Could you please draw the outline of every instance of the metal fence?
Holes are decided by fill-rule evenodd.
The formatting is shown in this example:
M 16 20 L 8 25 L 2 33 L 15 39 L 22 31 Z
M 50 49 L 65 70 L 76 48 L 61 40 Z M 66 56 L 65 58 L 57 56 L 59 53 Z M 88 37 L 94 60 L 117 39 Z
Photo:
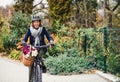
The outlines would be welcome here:
M 91 53 L 95 55 L 102 53 L 103 57 L 103 60 L 99 60 L 95 59 L 96 65 L 96 67 L 98 63 L 101 62 L 103 63 L 103 67 L 100 68 L 103 68 L 104 72 L 106 73 L 108 69 L 106 68 L 108 67 L 107 64 L 107 58 L 110 58 L 108 57 L 112 55 L 115 56 L 120 55 L 120 28 L 111 28 L 105 27 L 103 28 L 98 29 L 100 30 L 96 29 L 92 29 L 96 32 L 94 35 L 91 36 L 94 36 L 93 41 L 92 39 L 90 43 L 90 36 L 92 35 L 86 34 L 84 36 L 84 47 L 83 51 L 84 49 L 84 54 L 85 56 L 90 54 L 90 48 L 93 49 L 89 46 L 93 46 L 93 48 L 95 48 L 94 52 L 97 52 L 95 53 Z M 94 43 L 94 47 L 93 45 L 90 44 L 93 43 Z M 109 65 L 109 62 L 108 63 Z

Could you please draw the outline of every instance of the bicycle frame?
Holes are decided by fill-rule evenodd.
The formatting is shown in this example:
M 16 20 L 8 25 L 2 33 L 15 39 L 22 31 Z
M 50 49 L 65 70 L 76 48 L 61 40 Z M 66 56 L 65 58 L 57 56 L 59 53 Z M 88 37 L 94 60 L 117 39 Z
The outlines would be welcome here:
M 28 82 L 42 82 L 42 73 L 41 64 L 41 60 L 37 57 L 36 57 L 34 62 L 32 66 L 31 73 L 32 73 L 30 77 L 30 80 L 33 80 Z M 50 47 L 51 44 L 46 44 L 48 45 L 36 46 L 32 46 L 38 49 L 42 48 L 46 48 L 45 47 L 47 48 Z

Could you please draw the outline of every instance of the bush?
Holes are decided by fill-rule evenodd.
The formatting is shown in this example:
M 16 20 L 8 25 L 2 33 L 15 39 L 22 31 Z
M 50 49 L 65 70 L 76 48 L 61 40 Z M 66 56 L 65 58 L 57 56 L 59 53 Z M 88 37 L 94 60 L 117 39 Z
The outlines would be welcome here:
M 60 56 L 54 57 L 50 56 L 46 59 L 45 63 L 48 69 L 51 74 L 68 74 L 73 73 L 77 74 L 82 72 L 86 70 L 87 69 L 88 69 L 89 62 L 88 64 L 87 60 L 83 57 L 80 57 L 78 50 L 75 48 L 71 48 L 73 49 L 68 49 L 70 50 L 63 52 L 65 53 L 58 55 Z
M 22 13 L 23 12 L 15 12 L 9 22 L 10 23 L 10 27 L 11 31 L 16 31 L 18 36 L 18 37 L 15 38 L 20 38 L 22 34 L 24 34 L 29 26 L 30 26 L 30 20 L 31 22 L 30 18 L 31 17 L 27 15 Z
M 6 27 L 2 29 L 1 40 L 2 38 L 2 47 L 3 47 L 5 51 L 9 53 L 10 51 L 11 50 L 15 48 L 16 48 L 16 44 L 20 41 L 20 39 L 22 36 L 26 31 L 29 26 L 30 21 L 30 17 L 25 14 L 24 14 L 20 12 L 15 12 L 9 22 L 10 23 L 10 27 L 7 27 L 6 25 Z
M 58 40 L 56 43 L 54 48 L 49 49 L 47 54 L 48 56 L 47 60 L 46 58 L 46 63 L 48 67 L 48 69 L 51 73 L 55 74 L 64 73 L 74 72 L 75 71 L 78 70 L 77 73 L 81 71 L 80 68 L 82 69 L 87 68 L 93 68 L 97 69 L 104 70 L 104 57 L 107 56 L 107 67 L 108 71 L 114 74 L 120 75 L 120 73 L 118 73 L 120 68 L 119 61 L 120 63 L 120 57 L 119 50 L 120 52 L 119 38 L 118 36 L 120 35 L 119 31 L 117 31 L 113 29 L 113 32 L 109 31 L 109 29 L 108 28 L 107 41 L 107 49 L 105 48 L 104 41 L 105 41 L 104 38 L 103 29 L 92 29 L 94 28 L 86 29 L 81 28 L 79 29 L 72 29 L 67 27 L 63 27 L 57 30 L 57 36 Z M 79 61 L 79 62 L 83 61 L 87 63 L 80 63 L 82 64 L 76 63 L 75 65 L 75 61 Z M 75 48 L 75 50 L 79 52 L 79 53 L 74 52 L 74 50 L 73 48 Z M 64 28 L 65 29 L 67 29 L 65 34 Z M 82 58 L 85 58 L 85 60 L 82 60 Z M 69 49 L 72 49 L 70 52 Z M 78 58 L 77 54 L 78 55 L 80 56 Z M 68 54 L 70 54 L 70 58 L 69 56 Z M 80 65 L 82 65 L 82 68 L 81 67 Z M 71 67 L 68 66 L 71 65 Z M 73 68 L 75 70 L 73 71 Z M 75 55 L 76 53 L 77 55 Z M 73 67 L 77 67 L 75 68 Z M 72 53 L 73 52 L 75 53 Z M 72 60 L 74 61 L 71 61 Z
M 15 37 L 19 37 L 17 35 L 19 34 L 14 30 L 12 31 L 11 32 L 9 27 L 5 27 L 2 29 L 1 38 L 0 36 L 1 39 L 2 47 L 4 50 L 5 51 L 8 53 L 11 51 L 9 50 L 13 50 L 11 49 L 16 48 L 16 43 L 20 40 Z
M 108 71 L 112 73 L 118 75 L 116 76 L 120 76 L 120 55 L 118 54 L 111 53 L 108 57 L 107 61 Z
M 107 55 L 108 53 L 107 58 L 107 63 L 108 71 L 119 76 L 120 76 L 120 38 L 119 40 L 120 31 L 115 29 L 115 28 L 109 31 L 109 37 L 108 35 L 109 39 L 109 43 L 107 49 Z
M 8 56 L 8 57 L 12 59 L 19 60 L 20 57 L 22 53 L 21 51 L 18 51 L 14 49 L 15 50 L 12 50 Z

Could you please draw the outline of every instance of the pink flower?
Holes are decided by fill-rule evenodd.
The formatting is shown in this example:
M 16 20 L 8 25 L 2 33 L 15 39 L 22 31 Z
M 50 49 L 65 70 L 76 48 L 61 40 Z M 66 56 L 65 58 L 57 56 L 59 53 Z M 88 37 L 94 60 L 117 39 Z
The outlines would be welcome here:
M 32 47 L 28 46 L 24 46 L 22 49 L 23 52 L 25 56 L 29 57 L 30 56 L 37 56 L 38 53 L 36 48 L 35 48 L 31 46 Z M 30 50 L 30 48 L 31 48 L 31 49 Z
M 28 46 L 24 46 L 22 49 L 22 50 L 25 55 L 29 53 L 30 51 L 30 47 Z

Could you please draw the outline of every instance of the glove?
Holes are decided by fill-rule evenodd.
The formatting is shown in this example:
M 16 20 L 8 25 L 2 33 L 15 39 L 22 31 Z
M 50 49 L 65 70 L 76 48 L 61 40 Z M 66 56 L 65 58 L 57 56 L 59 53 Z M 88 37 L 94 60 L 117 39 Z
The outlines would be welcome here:
M 26 42 L 23 41 L 22 44 L 22 46 L 27 46 Z
M 50 42 L 51 46 L 54 46 L 54 41 L 52 39 Z

